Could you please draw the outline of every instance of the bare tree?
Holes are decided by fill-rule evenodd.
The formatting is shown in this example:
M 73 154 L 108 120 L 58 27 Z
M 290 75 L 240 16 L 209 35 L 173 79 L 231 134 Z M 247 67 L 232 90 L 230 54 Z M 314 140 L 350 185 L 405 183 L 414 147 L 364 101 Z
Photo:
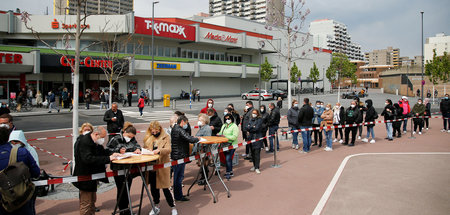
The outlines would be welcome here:
M 305 7 L 306 0 L 284 0 L 280 2 L 272 0 L 267 0 L 267 4 L 266 29 L 273 31 L 274 30 L 280 33 L 286 43 L 282 45 L 277 44 L 272 40 L 267 40 L 268 42 L 281 58 L 285 60 L 288 71 L 288 80 L 291 80 L 291 76 L 292 62 L 302 59 L 304 59 L 311 50 L 302 50 L 309 40 L 310 34 L 301 32 L 301 30 L 304 26 L 306 18 L 311 11 Z M 291 105 L 292 98 L 291 87 L 291 81 L 288 81 L 288 104 Z

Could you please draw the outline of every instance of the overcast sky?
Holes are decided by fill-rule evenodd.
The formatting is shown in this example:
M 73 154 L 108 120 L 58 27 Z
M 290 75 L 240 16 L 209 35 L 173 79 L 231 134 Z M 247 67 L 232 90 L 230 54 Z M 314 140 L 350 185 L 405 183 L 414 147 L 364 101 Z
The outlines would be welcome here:
M 441 33 L 450 34 L 450 15 L 449 11 L 450 5 L 450 0 L 330 0 L 306 0 L 306 6 L 311 9 L 311 13 L 307 19 L 307 23 L 314 20 L 327 18 L 335 20 L 346 24 L 353 41 L 361 44 L 364 52 L 376 49 L 383 49 L 389 46 L 400 48 L 401 56 L 413 56 L 421 54 L 421 22 L 420 11 L 424 11 L 424 38 L 433 36 L 437 33 Z M 155 17 L 188 17 L 200 12 L 204 12 L 208 13 L 208 0 L 160 0 L 160 3 L 155 6 Z M 44 14 L 48 6 L 49 14 L 53 13 L 53 0 L 0 0 L 0 10 L 7 10 L 19 8 L 23 11 L 27 11 L 34 14 Z M 151 4 L 152 0 L 135 0 L 135 11 L 137 16 L 151 17 Z M 306 24 L 305 32 L 308 31 Z

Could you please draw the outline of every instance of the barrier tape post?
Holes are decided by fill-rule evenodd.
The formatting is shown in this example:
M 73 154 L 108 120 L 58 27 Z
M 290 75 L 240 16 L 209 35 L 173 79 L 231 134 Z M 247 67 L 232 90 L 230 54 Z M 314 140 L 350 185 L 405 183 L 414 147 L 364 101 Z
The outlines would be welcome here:
M 277 153 L 279 145 L 278 133 L 278 129 L 277 132 L 276 130 L 274 136 L 276 139 L 276 146 L 274 146 L 274 164 L 270 166 L 273 168 L 280 168 L 281 166 L 282 165 L 277 164 Z
M 413 132 L 413 125 L 414 121 L 413 123 L 414 117 L 411 118 L 411 124 L 410 122 L 411 126 L 411 132 L 410 130 L 411 136 L 410 135 L 409 139 L 416 139 L 416 137 L 414 137 Z

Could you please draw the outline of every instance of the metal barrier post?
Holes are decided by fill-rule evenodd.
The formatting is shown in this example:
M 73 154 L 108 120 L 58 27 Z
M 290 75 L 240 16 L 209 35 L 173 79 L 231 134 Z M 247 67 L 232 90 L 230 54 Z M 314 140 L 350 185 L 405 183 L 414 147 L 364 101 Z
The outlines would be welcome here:
M 273 168 L 279 168 L 282 166 L 278 164 L 277 163 L 277 157 L 276 155 L 278 150 L 277 149 L 279 146 L 278 131 L 278 129 L 275 133 L 276 143 L 276 145 L 274 145 L 274 164 L 270 166 Z
M 411 118 L 411 137 L 410 135 L 409 139 L 416 139 L 416 137 L 414 137 L 413 132 L 413 118 Z
M 176 108 L 176 99 L 173 99 L 172 105 L 172 109 L 175 110 Z

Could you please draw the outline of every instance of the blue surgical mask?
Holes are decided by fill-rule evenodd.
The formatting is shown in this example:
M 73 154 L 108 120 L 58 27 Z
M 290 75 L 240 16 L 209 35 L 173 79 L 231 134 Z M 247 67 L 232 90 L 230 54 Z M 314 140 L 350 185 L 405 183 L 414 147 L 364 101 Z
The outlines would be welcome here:
M 186 124 L 185 125 L 184 124 L 182 128 L 184 129 L 187 129 L 188 127 L 188 125 Z

